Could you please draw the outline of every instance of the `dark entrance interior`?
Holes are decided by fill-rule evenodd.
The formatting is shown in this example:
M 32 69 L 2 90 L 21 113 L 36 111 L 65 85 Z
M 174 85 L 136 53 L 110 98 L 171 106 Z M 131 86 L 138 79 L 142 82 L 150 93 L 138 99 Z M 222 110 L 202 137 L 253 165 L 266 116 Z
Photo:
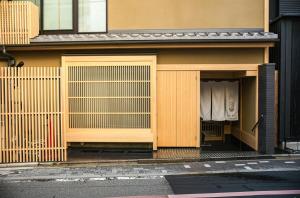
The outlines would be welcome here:
M 206 122 L 202 121 L 201 124 L 201 150 L 204 151 L 216 151 L 220 152 L 237 151 L 253 151 L 253 149 L 238 139 L 231 135 L 230 130 L 231 129 L 230 125 L 235 124 L 237 124 L 233 122 L 219 121 L 214 121 Z
M 200 113 L 201 111 L 200 120 L 200 142 L 202 152 L 230 152 L 251 151 L 255 151 L 257 142 L 256 137 L 257 133 L 256 128 L 253 129 L 256 123 L 257 111 L 257 88 L 256 75 L 248 75 L 240 71 L 201 71 L 200 94 Z

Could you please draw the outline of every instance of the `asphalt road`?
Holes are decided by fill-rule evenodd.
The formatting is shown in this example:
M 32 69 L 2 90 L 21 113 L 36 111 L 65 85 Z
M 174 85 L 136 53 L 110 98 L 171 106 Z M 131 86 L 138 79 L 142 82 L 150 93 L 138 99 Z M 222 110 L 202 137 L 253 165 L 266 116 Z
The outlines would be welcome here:
M 165 177 L 171 186 L 174 194 L 189 194 L 208 193 L 231 192 L 259 191 L 292 190 L 300 190 L 300 171 L 275 171 L 270 172 L 241 172 L 220 174 L 206 175 L 170 175 Z
M 205 175 L 176 175 L 143 177 L 143 178 L 134 177 L 130 178 L 126 177 L 112 178 L 101 181 L 85 180 L 53 180 L 49 181 L 45 180 L 42 181 L 2 182 L 0 188 L 0 198 L 17 198 L 21 197 L 28 198 L 38 197 L 53 198 L 61 198 L 68 197 L 77 198 L 86 197 L 90 198 L 97 197 L 118 197 L 131 196 L 160 195 L 183 194 L 219 193 L 222 192 L 241 192 L 291 190 L 300 190 L 300 171 L 274 171 L 270 172 L 240 173 L 213 174 Z M 271 197 L 300 197 L 300 195 L 294 195 L 268 196 Z M 265 195 L 259 196 L 250 196 L 253 197 L 265 197 Z
M 74 198 L 85 197 L 90 198 L 97 197 L 115 197 L 134 196 L 157 195 L 174 195 L 190 194 L 238 192 L 273 191 L 299 190 L 300 194 L 300 159 L 282 159 L 280 160 L 259 160 L 225 161 L 189 162 L 184 163 L 135 165 L 125 164 L 102 166 L 99 165 L 87 167 L 14 167 L 6 167 L 0 168 L 0 198 L 6 198 L 23 197 L 27 198 L 42 197 L 51 198 L 70 197 Z M 300 195 L 293 195 L 276 196 L 272 195 L 267 197 L 300 197 Z M 266 197 L 264 196 L 255 196 L 258 197 Z
M 164 195 L 173 194 L 171 189 L 167 182 L 164 178 L 157 178 L 153 179 L 129 179 L 98 181 L 70 181 L 72 182 L 64 181 L 37 181 L 14 183 L 2 183 L 0 187 L 0 197 L 3 198 L 90 198 L 113 197 L 122 197 L 126 196 L 139 195 Z

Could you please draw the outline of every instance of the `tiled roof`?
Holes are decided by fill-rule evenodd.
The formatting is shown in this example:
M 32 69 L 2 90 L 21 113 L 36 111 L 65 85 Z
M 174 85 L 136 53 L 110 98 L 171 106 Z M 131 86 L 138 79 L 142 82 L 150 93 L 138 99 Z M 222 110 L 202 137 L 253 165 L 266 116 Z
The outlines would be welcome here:
M 274 33 L 268 32 L 206 32 L 194 31 L 184 32 L 180 31 L 176 32 L 172 32 L 114 32 L 108 33 L 86 34 L 70 34 L 48 35 L 41 35 L 31 40 L 31 43 L 49 43 L 72 42 L 92 42 L 115 43 L 120 42 L 124 43 L 129 42 L 127 43 L 137 42 L 141 43 L 146 42 L 205 42 L 232 41 L 272 41 L 278 39 L 278 35 Z

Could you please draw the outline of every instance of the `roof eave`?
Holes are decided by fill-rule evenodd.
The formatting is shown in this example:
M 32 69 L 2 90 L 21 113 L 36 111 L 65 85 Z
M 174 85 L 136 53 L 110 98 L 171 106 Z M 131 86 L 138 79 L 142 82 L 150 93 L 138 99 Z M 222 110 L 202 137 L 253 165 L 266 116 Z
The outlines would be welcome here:
M 221 39 L 210 39 L 200 40 L 196 39 L 184 40 L 139 40 L 121 41 L 123 40 L 117 41 L 73 41 L 53 42 L 31 42 L 29 46 L 36 46 L 55 45 L 80 45 L 93 44 L 97 45 L 102 44 L 157 44 L 174 43 L 172 44 L 181 43 L 258 43 L 273 42 L 277 42 L 279 41 L 278 37 L 277 39 Z

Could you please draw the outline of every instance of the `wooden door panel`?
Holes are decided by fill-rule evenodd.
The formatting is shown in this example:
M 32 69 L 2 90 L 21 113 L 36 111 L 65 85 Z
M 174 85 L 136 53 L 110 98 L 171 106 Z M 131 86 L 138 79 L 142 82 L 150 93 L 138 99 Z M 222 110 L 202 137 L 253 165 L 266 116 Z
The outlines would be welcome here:
M 158 146 L 161 147 L 174 147 L 177 145 L 176 134 L 176 75 L 177 71 L 158 71 L 157 74 L 157 124 Z
M 158 71 L 157 76 L 157 104 L 158 110 L 157 119 L 158 147 L 199 147 L 199 128 L 200 96 L 199 71 Z
M 177 120 L 176 124 L 177 132 L 177 147 L 196 147 L 198 138 L 197 137 L 199 130 L 198 121 L 199 123 L 198 114 L 200 110 L 198 106 L 199 94 L 200 90 L 198 81 L 199 79 L 199 72 L 195 71 L 181 71 L 177 73 Z

